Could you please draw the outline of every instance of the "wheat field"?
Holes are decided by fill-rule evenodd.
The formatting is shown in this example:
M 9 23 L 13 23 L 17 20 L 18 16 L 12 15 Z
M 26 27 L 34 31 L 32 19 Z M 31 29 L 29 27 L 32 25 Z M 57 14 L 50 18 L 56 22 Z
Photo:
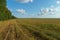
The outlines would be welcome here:
M 0 22 L 0 40 L 60 40 L 60 19 L 11 19 L 13 20 L 1 21 Z

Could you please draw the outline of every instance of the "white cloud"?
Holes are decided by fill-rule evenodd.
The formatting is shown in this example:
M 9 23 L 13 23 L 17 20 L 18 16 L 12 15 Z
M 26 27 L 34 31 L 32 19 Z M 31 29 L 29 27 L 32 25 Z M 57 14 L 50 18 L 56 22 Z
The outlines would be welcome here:
M 21 14 L 25 14 L 26 12 L 26 10 L 22 9 L 16 9 L 16 13 L 17 12 Z
M 33 2 L 33 0 L 15 0 L 22 3 L 26 3 Z
M 51 8 L 44 8 L 40 9 L 40 15 L 52 15 L 56 13 L 57 8 L 49 7 Z
M 44 15 L 48 13 L 49 9 L 47 8 L 42 8 L 40 11 L 40 15 Z
M 42 8 L 43 10 L 41 11 L 40 12 L 37 16 L 37 17 L 42 18 L 60 18 L 60 7 L 49 7 L 49 8 L 45 9 L 47 8 Z M 44 13 L 44 10 L 47 11 L 47 12 Z M 41 9 L 40 8 L 40 10 L 41 10 Z M 42 14 L 42 15 L 41 16 L 41 14 Z M 46 15 L 45 16 L 45 14 L 46 14 Z M 47 10 L 48 9 L 48 11 Z
M 55 2 L 58 4 L 60 4 L 60 1 Z

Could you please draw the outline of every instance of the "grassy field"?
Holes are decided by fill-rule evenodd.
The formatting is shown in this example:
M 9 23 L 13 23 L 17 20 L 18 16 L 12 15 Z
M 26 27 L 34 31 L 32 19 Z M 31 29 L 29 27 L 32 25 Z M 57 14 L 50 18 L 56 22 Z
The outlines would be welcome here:
M 0 21 L 0 40 L 60 40 L 60 19 L 28 19 L 24 18 L 26 19 L 16 19 L 4 21 Z

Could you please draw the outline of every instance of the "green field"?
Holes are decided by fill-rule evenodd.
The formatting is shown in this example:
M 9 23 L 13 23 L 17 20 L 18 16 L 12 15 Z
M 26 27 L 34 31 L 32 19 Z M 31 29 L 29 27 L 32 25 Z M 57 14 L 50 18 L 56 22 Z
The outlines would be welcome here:
M 37 19 L 33 18 L 29 19 L 30 18 L 26 18 L 24 19 L 16 19 L 4 21 L 0 21 L 0 40 L 60 40 L 60 19 Z

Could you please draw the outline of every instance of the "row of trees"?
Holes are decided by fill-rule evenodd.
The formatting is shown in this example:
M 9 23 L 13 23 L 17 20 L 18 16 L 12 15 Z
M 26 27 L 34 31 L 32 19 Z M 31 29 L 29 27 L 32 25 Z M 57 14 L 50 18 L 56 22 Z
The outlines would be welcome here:
M 12 16 L 11 11 L 10 13 L 10 9 L 9 11 L 8 8 L 6 6 L 6 0 L 0 0 L 0 20 L 6 20 L 15 18 L 17 17 Z

